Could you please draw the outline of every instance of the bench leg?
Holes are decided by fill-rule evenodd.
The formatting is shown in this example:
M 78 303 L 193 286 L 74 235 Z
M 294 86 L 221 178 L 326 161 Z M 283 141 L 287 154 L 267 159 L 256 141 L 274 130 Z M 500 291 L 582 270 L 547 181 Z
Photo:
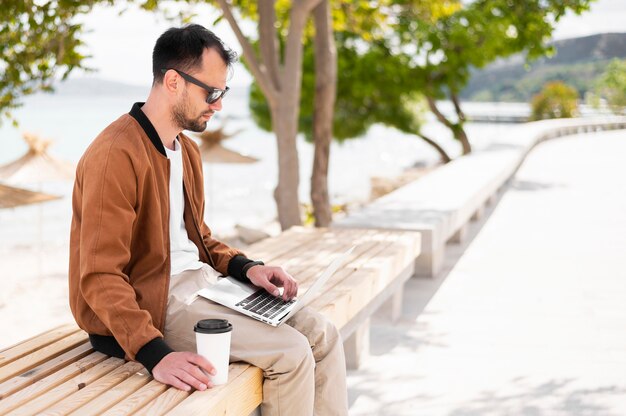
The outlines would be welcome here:
M 475 211 L 471 218 L 471 221 L 478 221 L 483 217 L 485 210 L 484 206 L 481 206 Z
M 346 365 L 347 369 L 352 370 L 358 369 L 361 363 L 369 354 L 370 323 L 370 318 L 367 318 L 344 342 L 344 349 L 346 360 Z
M 394 292 L 385 303 L 381 307 L 382 312 L 389 315 L 389 319 L 390 319 L 392 323 L 396 323 L 402 314 L 402 310 L 404 289 L 404 285 L 400 285 L 402 286 Z
M 440 271 L 444 264 L 446 244 L 441 227 L 434 227 L 433 229 L 421 231 L 421 251 L 415 262 L 414 277 L 427 277 L 431 278 L 436 276 Z
M 464 225 L 460 227 L 454 235 L 449 240 L 451 243 L 460 244 L 464 241 L 467 234 L 468 228 L 467 224 L 464 224 Z
M 415 265 L 415 277 L 424 277 L 433 278 L 439 273 L 443 266 L 445 257 L 445 244 L 438 247 L 432 247 L 431 252 L 423 252 L 417 257 Z
M 249 416 L 263 416 L 261 415 L 260 406 L 256 408 L 253 412 L 248 415 Z

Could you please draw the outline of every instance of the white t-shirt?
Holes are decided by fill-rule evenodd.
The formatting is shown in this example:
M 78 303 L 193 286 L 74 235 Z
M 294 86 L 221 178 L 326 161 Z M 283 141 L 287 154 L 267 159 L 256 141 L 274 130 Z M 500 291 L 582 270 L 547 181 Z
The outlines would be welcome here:
M 170 233 L 171 271 L 172 276 L 180 273 L 186 270 L 196 270 L 201 268 L 203 264 L 199 259 L 199 254 L 197 246 L 189 239 L 185 226 L 183 217 L 184 209 L 183 178 L 182 149 L 178 139 L 174 140 L 175 145 L 175 149 L 171 150 L 165 147 L 166 154 L 170 161 L 170 219 L 169 223 Z

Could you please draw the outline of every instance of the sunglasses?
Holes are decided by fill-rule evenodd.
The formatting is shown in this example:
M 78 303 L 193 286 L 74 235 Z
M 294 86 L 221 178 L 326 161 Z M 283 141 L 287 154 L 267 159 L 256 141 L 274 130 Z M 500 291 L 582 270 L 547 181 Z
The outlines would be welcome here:
M 207 104 L 212 104 L 216 102 L 225 96 L 229 89 L 228 85 L 224 90 L 209 86 L 200 81 L 193 77 L 183 72 L 173 68 L 169 68 L 167 69 L 161 69 L 161 71 L 164 75 L 170 69 L 176 72 L 186 81 L 196 85 L 208 92 L 208 94 L 205 100 Z

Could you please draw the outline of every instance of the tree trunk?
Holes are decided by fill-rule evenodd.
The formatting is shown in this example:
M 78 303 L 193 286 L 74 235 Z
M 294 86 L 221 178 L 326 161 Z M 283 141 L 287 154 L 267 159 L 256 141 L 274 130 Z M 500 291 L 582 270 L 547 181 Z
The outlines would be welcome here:
M 244 57 L 248 63 L 251 72 L 267 99 L 270 109 L 273 129 L 277 138 L 279 176 L 274 195 L 277 204 L 278 218 L 283 230 L 302 223 L 301 219 L 298 194 L 299 174 L 299 164 L 296 143 L 301 88 L 303 47 L 302 38 L 309 15 L 321 0 L 301 0 L 294 3 L 290 11 L 290 22 L 285 44 L 283 63 L 277 62 L 279 58 L 276 35 L 274 0 L 264 0 L 259 3 L 259 34 L 261 59 L 257 56 L 251 43 L 243 33 L 231 10 L 232 4 L 230 0 L 217 0 L 224 14 L 242 47 Z
M 337 71 L 337 54 L 333 36 L 330 5 L 328 0 L 323 0 L 313 11 L 315 30 L 315 91 L 313 121 L 313 134 L 315 150 L 311 180 L 311 198 L 316 227 L 327 227 L 332 220 L 332 216 L 328 188 L 328 173 L 333 121 L 333 113 L 336 95 Z
M 457 128 L 455 132 L 455 138 L 461 142 L 462 148 L 462 154 L 465 155 L 471 153 L 472 149 L 468 138 L 462 124 L 457 124 Z
M 295 107 L 287 101 L 281 103 L 275 108 L 270 107 L 273 129 L 277 138 L 278 162 L 278 183 L 273 194 L 277 205 L 278 219 L 283 231 L 293 226 L 302 224 L 298 195 L 299 175 L 299 164 L 296 141 L 297 127 L 289 113 L 294 112 Z
M 455 134 L 455 138 L 461 142 L 462 146 L 462 151 L 463 155 L 471 153 L 471 146 L 468 138 L 463 126 L 466 120 L 465 115 L 461 108 L 459 99 L 457 95 L 451 92 L 451 98 L 459 121 L 456 126 Z
M 438 120 L 452 131 L 454 138 L 460 142 L 462 146 L 462 154 L 464 155 L 471 152 L 471 146 L 467 136 L 463 128 L 463 124 L 461 120 L 464 120 L 464 116 L 457 101 L 455 104 L 454 100 L 457 99 L 453 95 L 453 102 L 455 105 L 455 109 L 459 118 L 459 123 L 453 123 L 444 116 L 438 108 L 434 99 L 430 97 L 426 97 L 429 107 Z
M 425 141 L 435 149 L 438 153 L 440 157 L 440 159 L 443 165 L 444 164 L 449 163 L 451 160 L 450 156 L 447 153 L 440 145 L 433 140 L 419 132 L 415 134 Z

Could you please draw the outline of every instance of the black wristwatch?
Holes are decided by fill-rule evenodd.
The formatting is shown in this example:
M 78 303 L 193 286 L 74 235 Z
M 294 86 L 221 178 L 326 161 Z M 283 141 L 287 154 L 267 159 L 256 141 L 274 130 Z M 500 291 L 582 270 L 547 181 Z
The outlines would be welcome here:
M 264 262 L 260 261 L 251 261 L 243 266 L 242 271 L 242 276 L 246 278 L 248 278 L 247 273 L 248 270 L 253 267 L 259 265 L 264 265 Z

